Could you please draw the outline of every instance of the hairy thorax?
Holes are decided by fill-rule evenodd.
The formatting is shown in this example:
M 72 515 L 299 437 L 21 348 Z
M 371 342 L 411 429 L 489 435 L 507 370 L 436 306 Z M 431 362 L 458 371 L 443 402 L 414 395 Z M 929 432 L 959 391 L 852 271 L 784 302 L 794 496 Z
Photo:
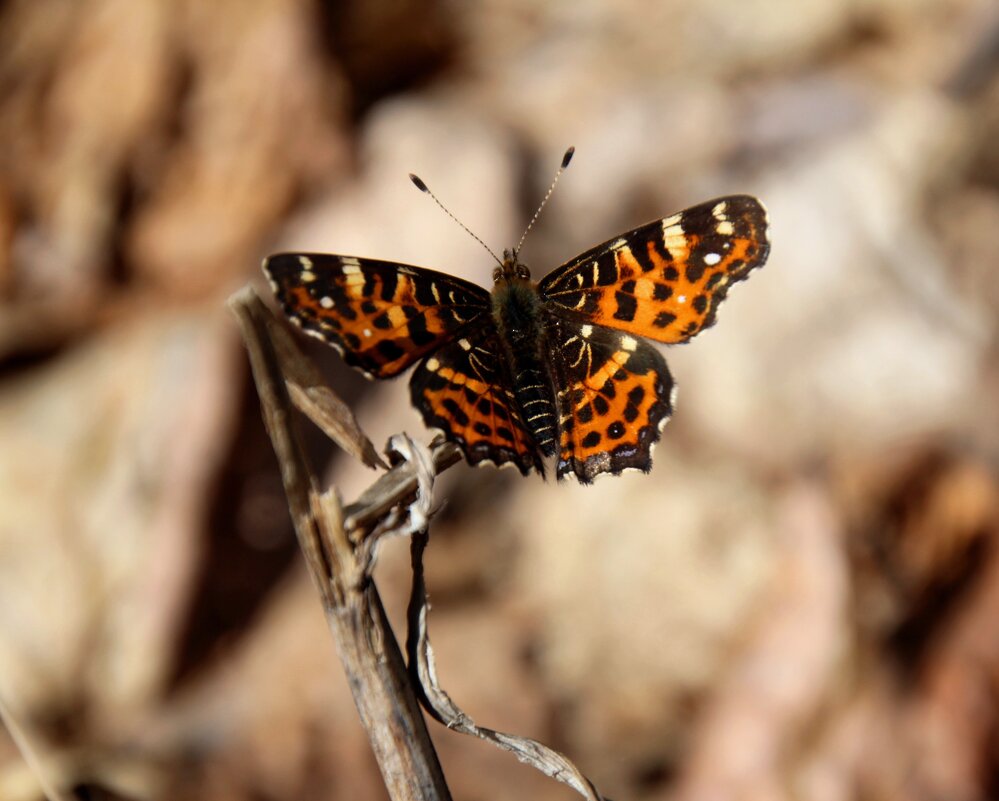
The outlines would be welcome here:
M 541 304 L 537 291 L 530 281 L 515 278 L 500 280 L 493 289 L 493 317 L 503 340 L 512 347 L 532 349 L 539 355 L 543 332 L 541 328 Z

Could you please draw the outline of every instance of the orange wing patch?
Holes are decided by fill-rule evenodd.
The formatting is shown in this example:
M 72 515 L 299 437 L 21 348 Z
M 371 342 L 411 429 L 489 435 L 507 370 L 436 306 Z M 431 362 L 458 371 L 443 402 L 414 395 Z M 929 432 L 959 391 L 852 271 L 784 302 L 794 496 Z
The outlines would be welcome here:
M 630 336 L 554 317 L 550 326 L 555 338 L 555 371 L 561 388 L 558 394 L 560 450 L 557 472 L 559 478 L 572 473 L 583 483 L 589 483 L 600 473 L 618 474 L 627 469 L 651 470 L 651 451 L 671 413 L 673 383 L 664 360 L 654 348 Z
M 683 342 L 714 323 L 716 312 L 731 285 L 746 278 L 751 271 L 764 263 L 769 251 L 766 214 L 760 202 L 750 196 L 732 196 L 701 204 L 677 215 L 647 225 L 588 251 L 544 278 L 538 288 L 545 300 L 590 322 L 667 343 Z
M 479 287 L 444 274 L 393 263 L 348 257 L 313 254 L 279 254 L 266 260 L 264 269 L 286 314 L 305 331 L 335 346 L 348 363 L 363 370 L 370 377 L 386 378 L 396 375 L 450 338 L 459 330 L 489 310 L 489 294 Z

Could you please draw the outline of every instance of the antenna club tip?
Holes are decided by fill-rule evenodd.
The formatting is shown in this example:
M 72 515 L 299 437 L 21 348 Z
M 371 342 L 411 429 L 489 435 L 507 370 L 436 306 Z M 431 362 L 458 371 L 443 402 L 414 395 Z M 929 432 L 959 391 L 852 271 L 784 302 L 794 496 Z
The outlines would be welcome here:
M 410 173 L 409 177 L 412 182 L 420 191 L 425 193 L 429 193 L 429 190 L 425 183 L 417 175 Z
M 566 151 L 563 157 L 561 165 L 561 169 L 565 169 L 569 164 L 574 154 L 575 150 L 575 146 L 570 146 Z

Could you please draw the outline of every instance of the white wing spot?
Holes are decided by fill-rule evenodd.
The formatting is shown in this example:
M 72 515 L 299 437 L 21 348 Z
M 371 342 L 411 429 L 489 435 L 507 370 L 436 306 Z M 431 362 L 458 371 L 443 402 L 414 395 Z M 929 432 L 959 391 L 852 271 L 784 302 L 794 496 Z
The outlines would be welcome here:
M 720 254 L 716 253 L 709 253 L 704 256 L 704 263 L 708 265 L 714 265 L 718 264 L 721 260 Z
M 726 219 L 726 214 L 727 204 L 724 200 L 714 206 L 712 210 L 712 215 L 717 219 L 721 221 Z
M 322 307 L 326 309 L 330 309 L 334 306 L 334 302 L 332 298 L 328 296 L 323 296 L 319 302 Z
M 431 283 L 431 288 L 432 294 L 434 298 L 437 303 L 441 303 L 441 300 L 437 286 L 435 282 Z
M 299 256 L 299 260 L 301 267 L 305 270 L 311 270 L 313 263 L 311 259 L 304 255 Z
M 440 367 L 439 361 L 435 358 L 431 357 L 426 361 L 425 366 L 428 371 L 433 372 L 437 372 Z
M 593 329 L 592 325 L 586 324 L 581 327 L 581 333 L 584 338 L 589 338 L 592 334 Z
M 467 339 L 463 338 L 457 341 L 461 348 L 467 351 L 471 350 L 471 343 Z
M 370 329 L 366 328 L 362 332 L 364 337 L 368 338 L 372 336 L 372 333 Z
M 718 223 L 716 230 L 719 235 L 728 236 L 734 234 L 734 227 L 731 221 L 726 220 Z
M 684 304 L 685 303 L 687 299 L 686 295 L 679 295 L 677 298 L 677 302 L 680 304 Z
M 355 267 L 359 268 L 360 264 L 358 258 L 350 256 L 340 256 L 341 265 L 345 267 Z M 345 268 L 344 272 L 348 272 Z
M 310 270 L 307 269 L 302 271 L 301 278 L 304 283 L 310 283 L 316 281 L 316 275 Z
M 361 274 L 361 270 L 360 266 L 356 263 L 356 259 L 354 264 L 347 263 L 345 259 L 342 267 L 342 271 L 344 275 L 357 275 Z
M 623 349 L 630 352 L 634 351 L 637 347 L 638 342 L 635 338 L 628 336 L 622 336 L 620 342 Z

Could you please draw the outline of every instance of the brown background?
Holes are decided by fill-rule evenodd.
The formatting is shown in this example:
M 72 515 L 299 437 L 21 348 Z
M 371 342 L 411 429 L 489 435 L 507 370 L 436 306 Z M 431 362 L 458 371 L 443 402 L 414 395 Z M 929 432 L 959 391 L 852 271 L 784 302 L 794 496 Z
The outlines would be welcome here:
M 433 632 L 442 682 L 479 723 L 537 737 L 567 752 L 611 798 L 710 801 L 745 799 L 972 801 L 999 798 L 999 314 L 999 14 L 993 0 L 440 2 L 424 0 L 10 0 L 0 7 L 0 697 L 42 755 L 45 774 L 62 787 L 140 799 L 379 799 L 385 797 L 293 537 L 234 324 L 222 303 L 243 282 L 261 282 L 259 258 L 277 249 L 312 249 L 421 263 L 488 284 L 491 258 L 407 182 L 416 171 L 494 250 L 514 244 L 569 143 L 578 154 L 523 252 L 536 276 L 616 233 L 723 193 L 758 193 L 771 210 L 771 262 L 732 294 L 715 329 L 668 354 L 681 394 L 650 474 L 603 479 L 589 489 L 460 465 L 442 477 L 428 563 Z M 433 729 L 456 799 L 571 799 L 571 793 L 486 745 Z M 368 384 L 320 346 L 311 347 L 378 445 L 399 429 L 426 438 L 402 381 Z M 311 430 L 315 460 L 349 500 L 374 478 Z M 0 733 L 0 798 L 38 799 L 40 790 L 10 738 Z M 406 543 L 385 546 L 376 578 L 397 619 L 408 588 Z

